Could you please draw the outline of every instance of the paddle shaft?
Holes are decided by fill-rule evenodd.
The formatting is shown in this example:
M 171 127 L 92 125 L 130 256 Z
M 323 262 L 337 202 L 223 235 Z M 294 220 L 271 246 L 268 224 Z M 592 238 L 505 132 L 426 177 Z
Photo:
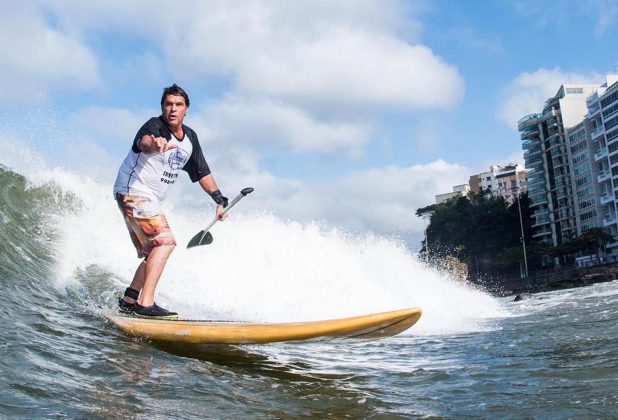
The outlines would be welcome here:
M 224 215 L 233 207 L 245 196 L 253 192 L 253 188 L 248 187 L 243 189 L 224 209 L 220 215 Z M 191 243 L 197 238 L 197 234 L 190 242 L 188 246 L 189 247 L 197 245 L 201 245 L 204 238 L 208 232 L 211 227 L 219 220 L 216 216 L 211 223 L 207 226 L 199 233 L 199 239 L 196 244 L 191 245 Z M 211 239 L 208 243 L 212 242 Z
M 225 207 L 221 213 L 221 216 L 225 214 L 234 206 L 247 194 L 239 193 L 233 200 L 228 203 L 228 206 Z M 219 220 L 216 216 L 202 231 L 205 233 L 206 232 Z

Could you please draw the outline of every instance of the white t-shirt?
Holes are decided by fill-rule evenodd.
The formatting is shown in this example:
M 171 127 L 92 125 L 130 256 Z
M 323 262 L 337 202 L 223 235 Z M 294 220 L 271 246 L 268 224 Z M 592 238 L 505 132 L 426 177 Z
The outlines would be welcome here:
M 184 139 L 178 139 L 172 134 L 161 117 L 150 119 L 138 132 L 133 142 L 133 146 L 120 166 L 113 190 L 114 194 L 132 195 L 146 197 L 161 202 L 165 199 L 169 186 L 175 183 L 181 169 L 189 173 L 191 179 L 194 183 L 211 172 L 203 156 L 197 136 L 193 130 L 183 125 Z M 144 135 L 153 135 L 157 137 L 165 137 L 169 143 L 178 146 L 165 152 L 147 153 L 141 152 L 136 145 Z

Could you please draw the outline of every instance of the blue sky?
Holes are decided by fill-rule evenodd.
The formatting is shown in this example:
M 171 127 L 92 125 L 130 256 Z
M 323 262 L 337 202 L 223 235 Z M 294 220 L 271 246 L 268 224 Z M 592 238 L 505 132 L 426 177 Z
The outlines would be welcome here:
M 492 165 L 521 159 L 519 136 L 514 127 L 518 118 L 541 109 L 544 99 L 556 93 L 561 83 L 580 81 L 602 83 L 604 74 L 618 68 L 615 43 L 618 38 L 618 2 L 606 0 L 554 1 L 469 0 L 401 1 L 382 0 L 334 1 L 85 1 L 6 3 L 0 21 L 0 65 L 4 72 L 0 84 L 1 144 L 25 156 L 38 155 L 50 168 L 57 167 L 110 184 L 136 130 L 150 116 L 158 114 L 161 88 L 175 82 L 188 90 L 192 103 L 186 123 L 196 129 L 219 184 L 229 196 L 248 184 L 257 188 L 250 205 L 298 221 L 323 220 L 333 224 L 386 233 L 412 233 L 422 231 L 424 223 L 411 215 L 416 208 L 433 203 L 433 197 Z M 178 196 L 182 203 L 201 193 L 187 183 L 180 186 Z M 14 153 L 0 162 L 18 168 Z

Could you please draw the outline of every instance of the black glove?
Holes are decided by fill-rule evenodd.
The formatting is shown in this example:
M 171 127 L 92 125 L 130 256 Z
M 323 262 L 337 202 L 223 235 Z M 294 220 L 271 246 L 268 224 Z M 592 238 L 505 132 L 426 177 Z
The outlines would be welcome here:
M 228 204 L 228 198 L 222 195 L 221 191 L 218 189 L 211 193 L 211 197 L 217 205 L 221 205 L 225 208 Z

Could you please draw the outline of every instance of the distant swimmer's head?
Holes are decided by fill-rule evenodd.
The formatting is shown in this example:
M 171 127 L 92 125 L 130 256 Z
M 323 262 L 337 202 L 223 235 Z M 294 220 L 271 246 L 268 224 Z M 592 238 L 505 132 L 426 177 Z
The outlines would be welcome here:
M 189 97 L 188 96 L 184 89 L 175 84 L 171 86 L 164 88 L 161 102 L 162 114 L 169 126 L 173 128 L 181 125 L 188 110 L 190 103 Z

